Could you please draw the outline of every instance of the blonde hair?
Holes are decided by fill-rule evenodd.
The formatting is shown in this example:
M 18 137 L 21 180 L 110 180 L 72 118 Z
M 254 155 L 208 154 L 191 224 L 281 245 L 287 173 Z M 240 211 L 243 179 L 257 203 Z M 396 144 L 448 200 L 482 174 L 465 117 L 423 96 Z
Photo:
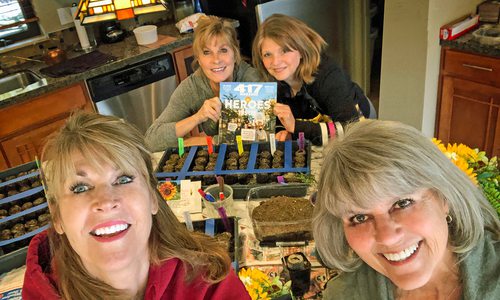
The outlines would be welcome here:
M 314 76 L 319 66 L 321 59 L 321 55 L 327 45 L 324 39 L 316 32 L 303 22 L 293 17 L 280 14 L 273 14 L 264 21 L 259 27 L 253 42 L 252 53 L 252 60 L 255 68 L 259 70 L 263 77 L 270 81 L 274 79 L 267 71 L 262 61 L 262 54 L 261 49 L 264 38 L 267 38 L 272 40 L 285 50 L 295 50 L 299 52 L 301 56 L 301 61 L 295 73 L 296 78 L 310 85 L 314 80 Z
M 241 55 L 239 49 L 239 45 L 236 32 L 230 22 L 214 16 L 202 16 L 198 21 L 196 28 L 194 29 L 193 50 L 195 58 L 193 62 L 193 67 L 195 70 L 198 66 L 198 57 L 203 53 L 203 49 L 215 38 L 222 38 L 234 52 L 235 64 L 237 67 L 241 61 Z
M 381 200 L 413 193 L 420 189 L 427 189 L 449 205 L 449 213 L 453 219 L 449 235 L 451 249 L 462 259 L 478 242 L 483 237 L 485 229 L 492 231 L 498 240 L 500 236 L 500 222 L 495 212 L 478 187 L 474 185 L 468 176 L 451 162 L 430 140 L 413 127 L 396 122 L 375 120 L 365 120 L 361 122 L 351 124 L 347 127 L 344 137 L 332 141 L 328 146 L 321 171 L 317 197 L 313 220 L 313 232 L 319 254 L 324 262 L 330 267 L 346 271 L 354 271 L 361 263 L 360 258 L 350 252 L 343 228 L 342 216 L 352 207 L 369 208 Z
M 45 145 L 42 155 L 47 182 L 48 199 L 53 224 L 61 218 L 58 203 L 58 196 L 62 192 L 64 179 L 76 171 L 72 158 L 76 150 L 80 152 L 89 163 L 98 168 L 104 163 L 108 164 L 126 172 L 136 172 L 145 179 L 153 199 L 156 199 L 159 208 L 157 214 L 152 216 L 153 221 L 148 243 L 151 265 L 158 265 L 170 258 L 178 258 L 183 261 L 188 274 L 187 281 L 199 276 L 207 282 L 214 283 L 221 281 L 230 272 L 230 259 L 226 251 L 213 239 L 200 233 L 189 232 L 178 220 L 156 189 L 157 183 L 153 170 L 150 153 L 144 145 L 144 138 L 135 127 L 114 117 L 100 115 L 93 113 L 78 112 L 72 115 L 64 126 Z M 82 263 L 81 259 L 71 246 L 65 234 L 58 235 L 51 225 L 48 234 L 58 280 L 59 290 L 63 299 L 123 299 L 131 296 L 106 284 L 88 273 Z

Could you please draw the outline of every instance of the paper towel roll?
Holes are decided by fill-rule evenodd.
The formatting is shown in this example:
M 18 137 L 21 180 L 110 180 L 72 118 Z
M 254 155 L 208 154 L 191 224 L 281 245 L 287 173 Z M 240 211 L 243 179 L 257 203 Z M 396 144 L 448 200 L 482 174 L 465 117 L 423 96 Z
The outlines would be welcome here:
M 77 33 L 81 46 L 82 49 L 86 49 L 90 47 L 90 43 L 88 37 L 85 27 L 81 25 L 79 18 L 77 18 L 73 20 L 75 21 L 74 22 Z M 75 7 L 71 7 L 71 13 L 74 18 L 75 18 L 77 8 L 75 5 Z

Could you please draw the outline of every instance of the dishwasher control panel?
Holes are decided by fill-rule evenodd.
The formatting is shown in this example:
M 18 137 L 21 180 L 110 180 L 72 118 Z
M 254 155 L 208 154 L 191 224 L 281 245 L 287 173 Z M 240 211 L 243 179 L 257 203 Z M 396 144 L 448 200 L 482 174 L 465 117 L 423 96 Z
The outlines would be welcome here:
M 114 71 L 87 80 L 87 83 L 91 97 L 94 102 L 98 102 L 130 91 L 174 75 L 175 73 L 172 57 L 168 52 L 166 54 Z

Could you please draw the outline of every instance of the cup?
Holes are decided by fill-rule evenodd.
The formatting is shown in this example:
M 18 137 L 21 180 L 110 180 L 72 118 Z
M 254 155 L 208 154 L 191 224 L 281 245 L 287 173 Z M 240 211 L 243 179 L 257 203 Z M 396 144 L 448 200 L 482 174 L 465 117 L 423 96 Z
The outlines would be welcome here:
M 153 43 L 157 41 L 158 39 L 157 30 L 157 26 L 153 25 L 143 25 L 145 26 L 140 26 L 134 29 L 133 31 L 136 38 L 138 44 L 140 45 L 144 45 Z
M 226 212 L 227 216 L 235 216 L 233 206 L 234 202 L 233 197 L 233 191 L 232 187 L 228 185 L 224 185 L 224 200 L 222 201 L 219 200 L 219 185 L 217 184 L 206 187 L 204 191 L 205 193 L 209 192 L 216 200 L 216 202 L 211 202 L 204 199 L 203 200 L 204 207 L 203 211 L 203 215 L 208 218 L 220 218 L 218 209 L 223 206 Z

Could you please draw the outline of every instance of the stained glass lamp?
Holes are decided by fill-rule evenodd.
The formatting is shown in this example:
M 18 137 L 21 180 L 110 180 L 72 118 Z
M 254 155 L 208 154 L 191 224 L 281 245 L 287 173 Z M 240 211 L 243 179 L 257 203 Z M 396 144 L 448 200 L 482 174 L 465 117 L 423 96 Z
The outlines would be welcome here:
M 165 0 L 80 0 L 75 18 L 79 18 L 82 24 L 86 24 L 112 20 L 123 20 L 133 18 L 138 15 L 167 10 Z

